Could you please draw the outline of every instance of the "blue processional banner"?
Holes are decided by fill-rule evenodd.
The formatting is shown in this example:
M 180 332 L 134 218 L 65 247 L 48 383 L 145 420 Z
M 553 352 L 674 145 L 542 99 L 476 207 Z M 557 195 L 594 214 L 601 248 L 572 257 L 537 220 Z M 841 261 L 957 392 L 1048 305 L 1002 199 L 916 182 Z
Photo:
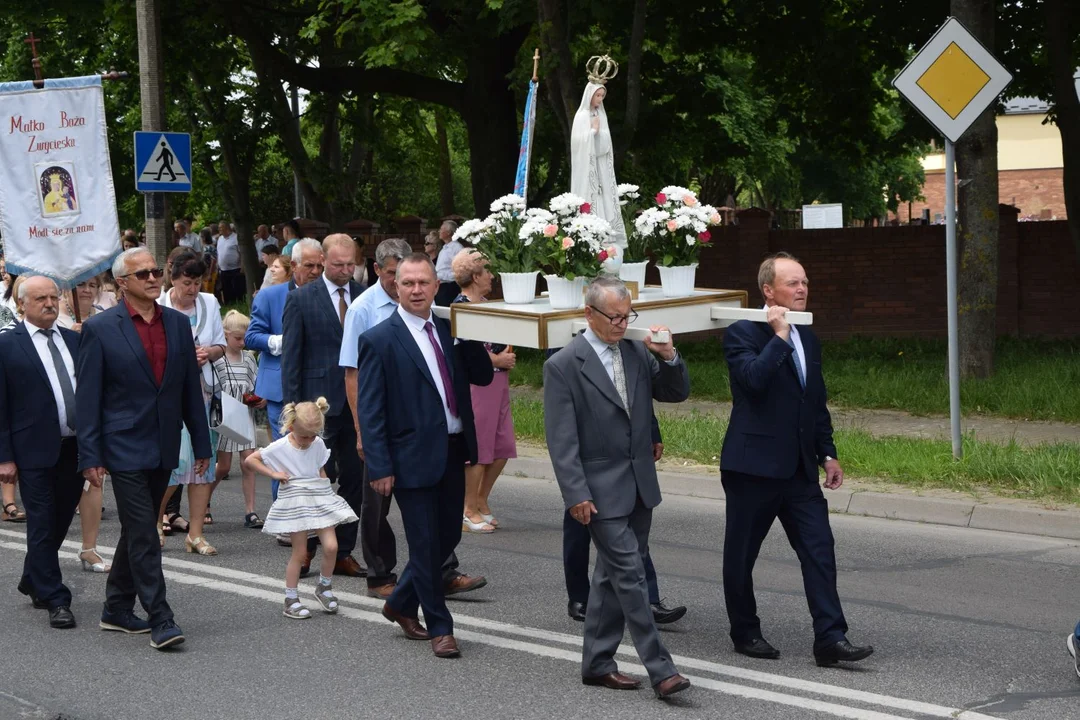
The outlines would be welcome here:
M 532 148 L 536 114 L 536 99 L 538 87 L 538 81 L 531 81 L 525 109 L 521 143 L 515 182 L 514 194 L 527 199 L 528 179 Z

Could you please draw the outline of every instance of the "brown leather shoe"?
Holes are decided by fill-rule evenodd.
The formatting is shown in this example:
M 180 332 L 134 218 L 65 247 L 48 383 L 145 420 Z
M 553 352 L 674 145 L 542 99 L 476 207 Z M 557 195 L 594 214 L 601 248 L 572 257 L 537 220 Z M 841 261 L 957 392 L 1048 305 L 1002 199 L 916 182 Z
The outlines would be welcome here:
M 358 563 L 356 559 L 350 555 L 337 560 L 333 574 L 354 577 L 366 577 L 367 573 L 366 569 Z
M 367 592 L 367 596 L 385 600 L 389 598 L 396 586 L 393 582 L 373 587 L 368 587 Z
M 689 680 L 679 674 L 675 674 L 654 686 L 656 696 L 661 699 L 666 699 L 675 694 L 689 688 L 691 684 Z
M 436 657 L 443 658 L 455 658 L 461 655 L 455 639 L 452 635 L 444 635 L 431 638 L 431 643 L 433 651 Z
M 487 583 L 486 577 L 480 576 L 470 576 L 466 574 L 462 574 L 457 576 L 452 580 L 444 584 L 444 595 L 447 596 L 469 592 L 484 587 Z
M 637 690 L 641 685 L 640 681 L 616 671 L 600 676 L 582 676 L 582 684 L 589 686 L 603 686 L 611 689 L 620 690 Z
M 414 640 L 429 640 L 430 636 L 425 628 L 422 626 L 417 618 L 409 618 L 404 616 L 396 611 L 387 604 L 383 605 L 382 614 L 388 621 L 399 624 L 407 638 Z
M 301 567 L 300 574 L 300 578 L 307 578 L 310 574 L 310 567 L 313 560 L 314 554 L 310 552 L 307 552 L 303 563 Z

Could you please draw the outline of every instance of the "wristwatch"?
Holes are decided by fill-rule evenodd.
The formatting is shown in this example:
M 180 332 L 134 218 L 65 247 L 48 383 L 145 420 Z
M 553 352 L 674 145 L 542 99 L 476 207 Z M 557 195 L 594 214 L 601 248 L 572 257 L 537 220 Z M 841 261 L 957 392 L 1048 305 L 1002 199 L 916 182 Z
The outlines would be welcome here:
M 835 460 L 835 458 L 831 456 L 827 455 L 825 455 L 823 461 L 822 460 L 822 465 L 832 460 Z

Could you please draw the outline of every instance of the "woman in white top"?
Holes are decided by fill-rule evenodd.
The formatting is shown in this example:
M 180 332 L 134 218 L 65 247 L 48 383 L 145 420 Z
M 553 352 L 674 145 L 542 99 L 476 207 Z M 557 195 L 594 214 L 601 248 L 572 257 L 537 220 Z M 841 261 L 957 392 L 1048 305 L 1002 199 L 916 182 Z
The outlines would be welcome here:
M 226 344 L 219 303 L 213 295 L 200 292 L 206 267 L 202 255 L 192 251 L 183 253 L 174 259 L 171 270 L 172 287 L 160 296 L 158 302 L 189 317 L 195 344 L 196 358 L 202 372 L 203 399 L 207 410 L 216 383 L 212 363 L 223 356 Z M 194 472 L 194 455 L 186 426 L 182 431 L 180 466 L 174 470 L 158 516 L 163 517 L 170 498 L 178 485 L 187 485 L 189 504 L 188 532 L 185 542 L 186 552 L 204 555 L 216 555 L 216 549 L 207 542 L 201 533 L 209 512 L 209 500 L 215 475 L 215 464 L 213 456 L 205 473 L 198 475 Z M 216 434 L 211 432 L 211 442 L 217 444 Z M 160 541 L 164 544 L 164 535 L 159 526 Z

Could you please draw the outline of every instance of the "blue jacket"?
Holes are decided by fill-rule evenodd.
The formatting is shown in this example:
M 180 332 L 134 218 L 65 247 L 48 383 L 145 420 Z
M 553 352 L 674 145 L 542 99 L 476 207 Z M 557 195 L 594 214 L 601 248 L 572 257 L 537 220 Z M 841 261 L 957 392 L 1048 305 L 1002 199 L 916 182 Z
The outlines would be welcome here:
M 210 438 L 190 322 L 184 314 L 162 307 L 167 346 L 166 366 L 160 388 L 126 305 L 122 303 L 88 319 L 83 325 L 77 369 L 77 423 L 80 470 L 103 466 L 110 471 L 171 470 L 178 466 L 182 424 L 188 426 L 195 458 L 211 458 Z
M 442 478 L 447 458 L 447 443 L 439 440 L 449 435 L 442 400 L 425 360 L 400 315 L 395 312 L 391 317 L 361 335 L 358 342 L 358 380 L 357 407 L 368 477 L 373 480 L 394 475 L 396 488 L 415 489 L 435 486 Z M 446 355 L 471 463 L 477 462 L 477 447 L 469 384 L 487 386 L 492 382 L 494 371 L 486 350 L 481 343 L 463 342 L 453 346 L 449 322 L 435 317 L 434 322 L 443 348 L 454 348 Z
M 311 401 L 323 396 L 329 403 L 328 416 L 338 416 L 345 406 L 344 370 L 339 364 L 343 330 L 338 309 L 331 297 L 324 281 L 319 277 L 287 295 L 282 321 L 283 341 L 281 361 L 282 399 L 283 403 Z M 363 290 L 363 286 L 350 280 L 350 298 L 355 300 Z
M 287 296 L 297 285 L 291 280 L 287 283 L 265 287 L 258 292 L 252 304 L 250 324 L 244 338 L 246 348 L 260 352 L 257 378 L 254 393 L 265 400 L 281 403 L 282 399 L 281 364 L 281 357 L 271 354 L 268 342 L 271 335 L 282 335 L 282 321 Z
M 794 350 L 765 323 L 739 321 L 728 327 L 724 337 L 724 351 L 728 366 L 733 405 L 721 455 L 720 469 L 767 478 L 789 479 L 800 470 L 817 482 L 817 469 L 826 455 L 836 457 L 830 414 L 826 406 L 827 396 L 821 369 L 821 345 L 809 326 L 798 327 L 806 363 L 806 390 L 799 381 Z
M 43 363 L 24 324 L 19 322 L 11 331 L 0 335 L 0 463 L 13 462 L 21 469 L 41 469 L 55 466 L 59 459 L 61 437 L 57 403 Z M 60 332 L 77 367 L 79 355 L 79 334 L 61 327 Z

